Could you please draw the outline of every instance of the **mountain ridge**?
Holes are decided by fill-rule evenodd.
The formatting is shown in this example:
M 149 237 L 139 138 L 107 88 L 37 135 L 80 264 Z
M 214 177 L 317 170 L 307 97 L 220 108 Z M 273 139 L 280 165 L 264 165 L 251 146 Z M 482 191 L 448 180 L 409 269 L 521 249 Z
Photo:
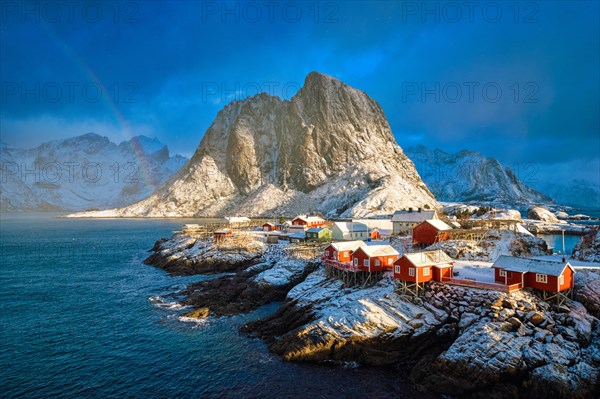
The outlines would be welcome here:
M 501 164 L 498 160 L 488 157 L 477 151 L 464 149 L 453 154 L 444 151 L 438 148 L 432 149 L 422 144 L 406 148 L 406 153 L 415 163 L 417 169 L 431 191 L 440 201 L 473 202 L 477 203 L 488 202 L 500 203 L 506 205 L 527 205 L 541 203 L 548 204 L 554 201 L 549 196 L 523 183 L 512 169 Z
M 381 107 L 365 93 L 327 75 L 312 71 L 306 78 L 303 87 L 288 101 L 262 93 L 246 99 L 233 101 L 220 110 L 187 165 L 150 197 L 130 206 L 91 216 L 222 216 L 235 213 L 256 216 L 302 213 L 312 209 L 331 215 L 346 216 L 371 216 L 392 213 L 396 208 L 440 206 L 422 181 L 412 163 L 397 144 Z
M 0 157 L 2 161 L 0 195 L 0 211 L 80 211 L 92 208 L 108 208 L 127 205 L 147 196 L 184 165 L 187 159 L 179 155 L 171 156 L 167 146 L 154 139 L 139 135 L 117 144 L 105 137 L 92 132 L 77 136 L 44 142 L 33 148 L 17 148 L 4 143 L 0 147 Z

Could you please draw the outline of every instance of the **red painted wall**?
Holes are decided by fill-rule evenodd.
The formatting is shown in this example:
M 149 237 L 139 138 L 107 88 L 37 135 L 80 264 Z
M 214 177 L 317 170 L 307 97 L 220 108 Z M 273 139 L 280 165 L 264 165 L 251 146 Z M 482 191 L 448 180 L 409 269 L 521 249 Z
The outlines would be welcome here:
M 524 286 L 541 290 L 557 292 L 557 283 L 560 277 L 547 275 L 547 283 L 536 282 L 536 273 L 526 272 L 523 278 Z M 508 284 L 508 285 L 520 283 L 522 282 L 521 273 L 507 271 L 507 278 L 499 276 L 500 268 L 495 268 L 494 272 L 495 282 L 502 284 Z M 573 284 L 573 271 L 568 267 L 563 271 L 564 283 L 558 287 L 558 292 L 572 288 Z
M 352 251 L 341 251 L 337 253 L 337 257 L 335 258 L 334 259 L 334 254 L 335 250 L 331 244 L 324 249 L 324 255 L 326 259 L 330 260 L 334 260 L 342 262 L 350 262 L 352 261 L 351 256 Z
M 268 223 L 266 223 L 262 225 L 263 231 L 273 231 L 277 229 L 276 226 Z
M 393 262 L 397 259 L 397 255 L 388 256 L 384 256 L 370 257 L 360 248 L 353 252 L 352 257 L 352 261 L 354 265 L 354 259 L 358 259 L 358 266 L 360 270 L 367 271 L 376 272 L 374 271 L 393 270 Z M 364 260 L 369 259 L 370 268 L 364 265 Z M 377 266 L 375 264 L 376 259 L 381 263 Z M 389 263 L 391 258 L 391 263 L 387 264 Z
M 426 222 L 423 222 L 418 225 L 412 230 L 413 244 L 425 244 L 430 245 L 436 242 L 436 238 L 439 231 L 437 228 Z M 449 233 L 442 231 L 438 240 L 439 241 L 443 241 L 449 239 Z
M 402 257 L 395 262 L 394 266 L 400 266 L 400 273 L 397 273 L 396 267 L 394 267 L 394 278 L 406 281 L 412 282 L 416 282 L 418 277 L 418 283 L 431 281 L 434 277 L 434 268 L 430 266 L 424 267 L 416 267 L 411 263 L 404 257 Z M 410 276 L 409 271 L 410 267 L 415 269 L 415 276 Z M 424 275 L 424 269 L 429 269 L 429 275 L 427 276 Z

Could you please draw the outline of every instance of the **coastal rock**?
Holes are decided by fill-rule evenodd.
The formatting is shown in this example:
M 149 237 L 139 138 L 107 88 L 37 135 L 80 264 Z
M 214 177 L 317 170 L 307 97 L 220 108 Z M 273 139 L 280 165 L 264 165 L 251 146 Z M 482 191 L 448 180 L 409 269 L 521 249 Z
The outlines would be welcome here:
M 586 235 L 582 237 L 581 241 L 573 248 L 572 254 L 574 258 L 580 260 L 585 261 L 596 262 L 600 262 L 600 230 L 593 230 Z
M 598 318 L 600 318 L 600 272 L 589 270 L 580 270 L 575 275 L 575 299 L 580 302 L 585 306 L 589 313 Z
M 307 275 L 315 270 L 319 263 L 296 258 L 285 251 L 283 245 L 271 245 L 268 252 L 264 252 L 259 263 L 254 264 L 232 275 L 227 275 L 212 279 L 190 284 L 186 289 L 178 294 L 186 296 L 181 304 L 207 310 L 212 315 L 218 316 L 236 314 L 250 311 L 274 300 L 283 300 L 290 289 L 305 279 Z
M 559 221 L 557 217 L 551 212 L 547 209 L 539 206 L 535 206 L 527 209 L 527 218 L 547 222 L 557 223 Z
M 199 319 L 203 319 L 209 316 L 209 309 L 207 308 L 199 308 L 184 314 L 184 317 Z
M 390 279 L 384 279 L 372 288 L 362 289 L 356 287 L 342 292 L 340 281 L 327 278 L 321 269 L 306 277 L 305 281 L 292 289 L 288 294 L 287 301 L 295 304 L 277 318 L 257 321 L 246 326 L 244 330 L 260 336 L 264 339 L 270 332 L 269 325 L 282 326 L 281 319 L 291 315 L 295 316 L 299 309 L 310 313 L 313 319 L 308 323 L 283 333 L 277 338 L 272 336 L 266 341 L 271 343 L 269 348 L 287 360 L 320 362 L 328 360 L 339 361 L 356 361 L 363 364 L 380 365 L 406 361 L 416 358 L 419 353 L 439 347 L 447 338 L 445 333 L 439 334 L 439 327 L 448 319 L 448 314 L 433 307 L 421 307 L 390 294 L 391 284 Z
M 253 264 L 261 262 L 263 256 L 267 249 L 267 244 L 251 238 L 246 241 L 230 241 L 224 240 L 220 243 L 216 243 L 209 239 L 194 238 L 183 234 L 176 234 L 170 239 L 162 239 L 157 241 L 152 249 L 153 253 L 143 263 L 158 267 L 173 275 L 183 276 L 188 275 L 240 271 Z

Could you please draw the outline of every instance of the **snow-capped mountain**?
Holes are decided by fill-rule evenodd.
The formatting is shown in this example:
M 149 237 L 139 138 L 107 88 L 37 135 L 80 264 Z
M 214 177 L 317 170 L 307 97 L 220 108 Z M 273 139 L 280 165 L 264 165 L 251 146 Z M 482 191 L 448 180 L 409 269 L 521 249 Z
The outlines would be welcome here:
M 359 216 L 387 214 L 404 207 L 439 206 L 419 176 L 413 164 L 396 143 L 381 107 L 365 93 L 329 76 L 313 72 L 306 77 L 304 85 L 289 102 L 263 93 L 244 100 L 232 102 L 219 112 L 190 161 L 177 175 L 148 198 L 125 208 L 99 213 L 94 216 L 214 216 L 236 214 L 251 216 L 301 213 L 313 209 L 330 215 Z
M 158 140 L 139 135 L 117 145 L 106 138 L 93 133 L 89 133 L 80 136 L 47 142 L 31 149 L 13 148 L 3 142 L 0 147 L 0 159 L 2 167 L 0 171 L 0 210 L 5 211 L 39 211 L 84 210 L 94 208 L 108 208 L 130 204 L 149 195 L 184 165 L 187 159 L 178 155 L 170 156 L 168 148 Z
M 413 160 L 419 173 L 433 194 L 441 201 L 450 201 L 483 203 L 487 202 L 514 205 L 524 205 L 534 203 L 552 203 L 552 198 L 524 184 L 510 168 L 504 167 L 495 158 L 489 158 L 478 152 L 467 150 L 463 150 L 455 154 L 450 154 L 438 149 L 431 149 L 421 145 L 406 149 L 406 154 Z

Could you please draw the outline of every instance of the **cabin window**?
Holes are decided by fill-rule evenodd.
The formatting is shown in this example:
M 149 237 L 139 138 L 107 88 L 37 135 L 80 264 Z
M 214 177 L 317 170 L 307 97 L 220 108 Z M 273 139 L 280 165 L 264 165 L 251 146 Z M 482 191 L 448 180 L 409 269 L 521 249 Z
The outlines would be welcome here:
M 357 266 L 358 266 L 358 258 L 354 258 L 354 265 Z
M 545 274 L 536 273 L 536 282 L 541 283 L 547 283 L 547 275 Z
M 563 285 L 564 283 L 564 275 L 560 275 L 562 276 L 559 276 L 559 285 Z
M 329 256 L 329 252 L 326 250 L 325 250 L 323 255 L 324 255 L 325 258 L 328 258 Z
M 414 277 L 415 275 L 415 269 L 413 268 L 409 268 L 409 276 Z
M 378 259 L 376 259 L 374 263 L 374 266 L 380 266 L 380 260 Z
M 401 273 L 401 269 L 399 265 L 397 265 L 396 264 L 395 269 L 396 274 L 400 274 Z
M 430 274 L 430 268 L 424 268 L 423 271 L 423 276 L 429 276 Z
M 391 265 L 393 263 L 393 259 L 392 258 L 388 258 L 387 263 L 389 265 Z
M 338 259 L 338 253 L 337 251 L 333 251 L 333 257 L 334 259 Z
M 499 276 L 502 277 L 506 277 L 506 271 L 504 270 L 499 270 Z
M 363 264 L 365 267 L 369 267 L 369 259 L 364 259 Z

